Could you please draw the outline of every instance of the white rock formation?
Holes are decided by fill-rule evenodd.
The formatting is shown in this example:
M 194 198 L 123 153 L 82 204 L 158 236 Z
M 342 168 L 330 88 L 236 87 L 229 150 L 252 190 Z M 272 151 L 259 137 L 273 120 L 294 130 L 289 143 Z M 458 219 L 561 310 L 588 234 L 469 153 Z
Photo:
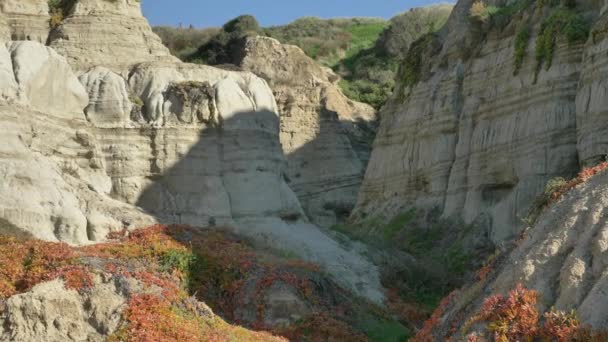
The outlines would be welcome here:
M 154 220 L 137 209 L 111 199 L 109 195 L 112 183 L 104 169 L 104 160 L 85 120 L 83 109 L 89 103 L 86 91 L 72 72 L 65 59 L 49 48 L 34 42 L 12 42 L 0 48 L 0 65 L 4 78 L 0 90 L 5 103 L 0 105 L 0 126 L 4 135 L 0 153 L 2 181 L 0 185 L 0 211 L 3 218 L 39 238 L 52 241 L 64 241 L 76 244 L 103 240 L 109 231 L 122 229 L 126 226 L 152 223 Z M 105 219 L 98 218 L 100 212 L 108 215 Z
M 10 42 L 0 48 L 0 130 L 5 132 L 0 149 L 0 217 L 41 239 L 81 244 L 103 241 L 109 231 L 145 226 L 157 222 L 203 225 L 226 224 L 273 247 L 274 242 L 308 260 L 320 263 L 343 285 L 377 302 L 383 299 L 377 268 L 357 253 L 345 250 L 315 226 L 308 224 L 298 198 L 285 181 L 286 161 L 280 144 L 278 107 L 272 92 L 264 80 L 248 72 L 235 72 L 177 62 L 162 45 L 141 15 L 138 0 L 107 1 L 77 0 L 62 24 L 51 31 L 50 48 L 34 42 Z
M 6 45 L 0 42 L 0 101 L 16 100 L 18 92 L 18 87 L 13 70 L 12 59 Z
M 82 83 L 88 92 L 89 99 L 87 107 L 84 110 L 87 119 L 97 127 L 103 127 L 107 125 L 115 125 L 124 126 L 130 121 L 133 105 L 129 98 L 129 94 L 125 80 L 117 74 L 104 67 L 99 66 L 90 70 L 79 77 L 80 83 Z
M 84 120 L 82 112 L 89 102 L 88 96 L 84 88 L 72 72 L 70 66 L 66 63 L 65 58 L 59 55 L 52 49 L 35 42 L 24 41 L 7 43 L 8 50 L 11 55 L 14 75 L 18 85 L 20 98 L 37 110 L 56 115 L 66 119 L 77 120 Z

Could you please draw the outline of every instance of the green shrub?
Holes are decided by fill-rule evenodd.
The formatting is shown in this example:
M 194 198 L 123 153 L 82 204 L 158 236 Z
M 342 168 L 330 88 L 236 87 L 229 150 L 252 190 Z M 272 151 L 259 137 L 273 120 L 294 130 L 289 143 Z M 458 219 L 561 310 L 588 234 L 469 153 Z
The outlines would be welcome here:
M 162 272 L 168 272 L 172 270 L 178 270 L 184 274 L 188 274 L 196 258 L 194 254 L 188 251 L 184 251 L 175 249 L 170 249 L 165 251 L 161 257 L 160 263 Z

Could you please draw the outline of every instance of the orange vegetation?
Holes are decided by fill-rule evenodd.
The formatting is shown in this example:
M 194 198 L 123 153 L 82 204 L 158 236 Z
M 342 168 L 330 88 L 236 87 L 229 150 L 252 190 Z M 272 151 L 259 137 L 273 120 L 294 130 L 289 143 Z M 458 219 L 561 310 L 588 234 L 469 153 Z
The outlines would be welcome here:
M 578 185 L 584 183 L 597 174 L 602 171 L 608 169 L 608 162 L 604 162 L 592 167 L 588 168 L 584 168 L 577 176 L 577 177 L 567 182 L 553 191 L 550 196 L 550 204 L 558 200 L 564 194 Z
M 181 226 L 155 226 L 129 233 L 120 232 L 110 235 L 116 240 L 96 245 L 74 248 L 64 244 L 31 240 L 21 241 L 7 237 L 0 237 L 0 300 L 28 291 L 36 284 L 55 279 L 63 279 L 67 288 L 85 292 L 92 288 L 98 275 L 136 279 L 143 287 L 143 292 L 135 292 L 129 295 L 122 326 L 110 337 L 110 341 L 285 341 L 266 332 L 255 332 L 229 324 L 213 314 L 201 314 L 194 296 L 210 305 L 223 318 L 259 330 L 271 330 L 295 340 L 317 340 L 322 337 L 327 341 L 365 341 L 365 336 L 352 326 L 353 306 L 358 305 L 351 301 L 352 295 L 323 276 L 318 266 L 298 260 L 288 260 L 254 250 L 241 240 L 225 232 Z M 265 324 L 267 290 L 277 282 L 289 287 L 311 308 L 312 314 L 286 327 L 276 328 Z M 241 312 L 246 309 L 253 313 L 254 320 L 244 318 Z M 329 287 L 331 296 L 324 293 Z
M 549 341 L 605 341 L 606 333 L 594 331 L 589 327 L 582 327 L 575 312 L 566 313 L 553 309 L 541 316 L 536 306 L 539 296 L 536 291 L 527 289 L 519 283 L 515 289 L 511 290 L 507 296 L 493 295 L 485 300 L 479 313 L 467 322 L 467 326 L 477 323 L 485 323 L 485 329 L 492 339 L 497 342 L 520 341 L 532 341 L 538 338 Z M 488 336 L 470 334 L 467 338 L 470 342 L 487 340 Z

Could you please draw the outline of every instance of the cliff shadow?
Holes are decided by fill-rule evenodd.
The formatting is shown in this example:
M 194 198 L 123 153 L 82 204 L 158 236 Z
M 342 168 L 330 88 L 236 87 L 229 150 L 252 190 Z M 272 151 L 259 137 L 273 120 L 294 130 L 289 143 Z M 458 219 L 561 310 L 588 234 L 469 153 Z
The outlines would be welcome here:
M 302 213 L 297 199 L 285 183 L 285 161 L 278 137 L 279 121 L 277 114 L 269 111 L 246 111 L 236 113 L 223 120 L 217 125 L 201 129 L 158 128 L 149 130 L 149 135 L 153 158 L 149 162 L 149 170 L 136 204 L 161 222 L 202 226 L 229 223 L 233 218 L 255 216 L 299 217 Z
M 320 113 L 317 123 L 317 130 L 313 136 L 307 136 L 297 131 L 289 132 L 284 132 L 295 146 L 287 146 L 285 154 L 287 161 L 287 183 L 297 194 L 307 215 L 312 222 L 323 227 L 328 227 L 345 222 L 349 217 L 357 202 L 359 189 L 363 180 L 371 152 L 372 144 L 375 137 L 375 124 L 364 120 L 354 121 L 341 120 L 336 112 L 324 109 Z M 298 146 L 298 134 L 305 142 Z

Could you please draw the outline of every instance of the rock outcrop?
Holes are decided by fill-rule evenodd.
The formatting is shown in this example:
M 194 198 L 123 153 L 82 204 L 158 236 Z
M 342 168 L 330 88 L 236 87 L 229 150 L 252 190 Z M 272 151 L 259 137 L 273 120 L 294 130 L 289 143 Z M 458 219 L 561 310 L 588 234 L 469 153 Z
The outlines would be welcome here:
M 275 39 L 264 37 L 247 38 L 242 48 L 241 57 L 236 63 L 239 67 L 252 72 L 268 81 L 275 95 L 281 117 L 281 128 L 280 139 L 288 164 L 287 173 L 288 183 L 298 196 L 306 213 L 311 221 L 319 225 L 328 227 L 342 221 L 348 217 L 356 202 L 357 195 L 369 157 L 371 141 L 375 133 L 376 118 L 374 109 L 367 105 L 349 100 L 342 93 L 337 84 L 339 77 L 330 70 L 321 66 L 305 54 L 300 48 L 290 45 L 283 45 Z
M 142 15 L 140 5 L 140 0 L 124 0 L 110 1 L 88 0 L 77 0 L 59 26 L 52 30 L 49 37 L 49 45 L 59 53 L 67 58 L 71 66 L 78 71 L 85 71 L 94 66 L 103 66 L 116 71 L 126 71 L 132 64 L 150 61 L 161 60 L 176 61 L 177 59 L 171 56 L 169 51 L 152 31 L 146 20 Z
M 446 26 L 439 34 L 425 37 L 414 46 L 401 70 L 398 88 L 393 98 L 381 112 L 382 122 L 359 198 L 357 210 L 358 214 L 394 214 L 410 206 L 425 208 L 439 207 L 445 217 L 460 217 L 467 223 L 476 222 L 485 223 L 493 241 L 498 242 L 514 236 L 522 227 L 521 218 L 525 217 L 532 201 L 543 189 L 548 180 L 557 176 L 569 177 L 579 170 L 579 162 L 602 156 L 605 152 L 601 141 L 603 92 L 601 75 L 596 66 L 602 65 L 601 53 L 604 39 L 601 32 L 585 43 L 580 39 L 569 42 L 559 32 L 550 37 L 556 41 L 550 61 L 537 60 L 536 42 L 545 22 L 557 8 L 522 2 L 486 1 L 487 5 L 509 8 L 503 12 L 506 17 L 472 19 L 470 12 L 473 1 L 463 0 L 458 2 Z M 602 6 L 586 1 L 576 1 L 576 8 L 561 8 L 573 18 L 580 14 L 583 21 L 594 21 Z M 600 29 L 604 19 L 599 19 L 592 31 Z M 520 33 L 529 28 L 528 35 Z
M 64 287 L 63 281 L 57 280 L 39 285 L 27 293 L 11 297 L 7 300 L 4 315 L 6 319 L 0 327 L 0 339 L 7 341 L 106 341 L 108 336 L 116 331 L 121 321 L 121 315 L 127 305 L 125 290 L 117 280 L 104 281 L 98 276 L 92 289 L 84 293 L 79 293 L 75 290 L 69 290 Z

